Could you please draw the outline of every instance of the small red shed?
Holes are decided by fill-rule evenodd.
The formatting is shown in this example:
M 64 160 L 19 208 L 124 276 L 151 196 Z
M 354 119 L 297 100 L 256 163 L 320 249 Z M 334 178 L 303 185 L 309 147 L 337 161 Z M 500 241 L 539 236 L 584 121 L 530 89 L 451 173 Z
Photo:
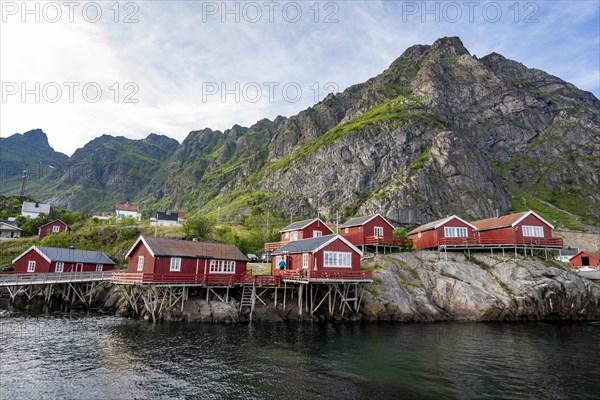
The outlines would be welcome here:
M 380 214 L 366 216 L 353 218 L 340 226 L 339 233 L 341 235 L 354 245 L 363 245 L 371 243 L 389 244 L 390 245 L 394 244 L 393 234 L 394 226 Z
M 96 272 L 112 270 L 115 263 L 102 252 L 82 250 L 67 248 L 57 248 L 41 246 L 32 246 L 16 258 L 13 261 L 15 273 L 39 273 L 82 272 Z
M 455 215 L 454 215 L 422 225 L 408 233 L 408 236 L 412 241 L 414 249 L 421 249 L 436 248 L 442 245 L 459 245 L 471 243 L 474 239 L 474 232 L 475 226 Z
M 297 270 L 307 270 L 321 272 L 360 272 L 360 259 L 363 253 L 345 238 L 338 234 L 333 234 L 324 236 L 310 238 L 291 242 L 273 252 L 272 265 L 272 275 L 281 275 L 281 271 Z M 279 267 L 282 261 L 286 262 L 284 268 Z
M 219 243 L 180 240 L 175 239 L 140 236 L 126 255 L 128 259 L 128 273 L 160 274 L 162 279 L 184 275 L 218 275 L 222 276 L 229 275 L 240 275 L 246 273 L 247 258 L 235 245 Z
M 586 266 L 592 267 L 596 267 L 600 266 L 600 253 L 593 252 L 587 251 L 580 251 L 579 253 L 572 257 L 569 261 L 571 268 L 580 268 Z
M 534 245 L 550 247 L 562 247 L 563 243 L 562 238 L 554 238 L 552 235 L 553 226 L 533 211 L 529 210 L 524 212 L 515 213 L 494 218 L 487 219 L 471 222 L 476 228 L 476 233 L 477 240 L 481 245 L 492 244 L 523 245 Z
M 39 227 L 38 232 L 38 239 L 40 240 L 49 234 L 54 233 L 68 232 L 70 228 L 67 224 L 59 219 L 50 222 L 46 224 Z

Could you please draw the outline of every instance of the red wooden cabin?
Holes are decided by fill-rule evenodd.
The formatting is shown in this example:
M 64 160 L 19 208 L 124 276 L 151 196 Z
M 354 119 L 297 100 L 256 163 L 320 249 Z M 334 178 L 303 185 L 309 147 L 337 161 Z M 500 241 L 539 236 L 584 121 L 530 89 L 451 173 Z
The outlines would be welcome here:
M 280 235 L 280 242 L 265 243 L 265 250 L 270 251 L 274 250 L 290 242 L 310 238 L 333 234 L 334 233 L 329 226 L 318 218 L 312 219 L 295 222 L 285 227 L 279 231 Z
M 580 268 L 586 266 L 592 267 L 596 267 L 600 266 L 600 253 L 585 251 L 581 251 L 569 260 L 570 266 L 572 268 Z
M 236 246 L 229 244 L 181 240 L 175 239 L 140 236 L 126 255 L 128 259 L 128 274 L 143 274 L 143 282 L 188 281 L 199 281 L 211 276 L 224 277 L 230 277 L 245 274 L 248 259 Z
M 339 228 L 339 234 L 355 245 L 381 244 L 384 245 L 401 245 L 402 241 L 394 239 L 393 234 L 394 226 L 389 222 L 380 214 L 366 216 L 353 218 L 343 224 Z
M 323 278 L 335 276 L 344 277 L 359 276 L 361 273 L 366 276 L 365 271 L 360 272 L 360 259 L 363 253 L 345 238 L 337 234 L 305 239 L 291 242 L 273 252 L 272 265 L 272 274 L 278 276 L 287 274 L 291 271 L 306 277 Z M 282 261 L 286 262 L 283 269 L 280 264 Z
M 483 220 L 471 222 L 476 228 L 476 237 L 479 244 L 485 245 L 489 244 L 494 245 L 498 244 L 505 245 L 534 245 L 548 247 L 562 247 L 563 243 L 562 238 L 554 238 L 552 235 L 553 226 L 533 211 L 529 211 L 521 212 Z
M 72 249 L 70 248 L 58 248 L 39 246 L 32 246 L 16 258 L 13 261 L 15 273 L 38 273 L 71 272 L 96 272 L 112 270 L 115 263 L 102 252 Z
M 40 240 L 45 237 L 49 234 L 54 233 L 68 232 L 70 228 L 67 224 L 59 219 L 50 222 L 46 224 L 39 227 L 38 232 L 38 239 Z
M 472 243 L 475 237 L 474 232 L 475 226 L 455 215 L 454 215 L 422 225 L 408 233 L 408 236 L 412 241 L 414 249 L 422 249 L 437 248 L 443 245 L 459 245 Z

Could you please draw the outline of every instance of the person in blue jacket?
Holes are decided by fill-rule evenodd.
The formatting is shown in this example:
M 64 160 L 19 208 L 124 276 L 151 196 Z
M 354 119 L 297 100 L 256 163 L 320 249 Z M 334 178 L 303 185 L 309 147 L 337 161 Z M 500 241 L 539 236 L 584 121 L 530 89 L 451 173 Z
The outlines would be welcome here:
M 284 270 L 286 267 L 286 262 L 283 258 L 281 261 L 279 261 L 278 265 L 281 270 Z

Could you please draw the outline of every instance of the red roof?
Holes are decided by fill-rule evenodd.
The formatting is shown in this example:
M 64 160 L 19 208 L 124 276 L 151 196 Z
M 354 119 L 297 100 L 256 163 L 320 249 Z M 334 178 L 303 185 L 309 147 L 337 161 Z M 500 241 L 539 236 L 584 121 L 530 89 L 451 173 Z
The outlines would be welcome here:
M 116 206 L 116 210 L 124 211 L 137 212 L 139 211 L 139 205 L 135 204 L 130 204 L 126 202 L 121 202 L 123 203 L 117 203 Z

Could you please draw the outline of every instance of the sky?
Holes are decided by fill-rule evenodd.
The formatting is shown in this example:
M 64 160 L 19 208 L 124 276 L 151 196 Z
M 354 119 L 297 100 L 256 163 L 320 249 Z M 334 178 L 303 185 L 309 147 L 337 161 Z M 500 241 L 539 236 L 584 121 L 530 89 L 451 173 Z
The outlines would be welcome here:
M 29 2 L 0 0 L 1 10 L 0 33 L 0 138 L 38 128 L 46 132 L 53 149 L 69 155 L 94 138 L 104 134 L 140 139 L 151 133 L 165 134 L 182 142 L 190 131 L 206 128 L 225 130 L 236 124 L 249 127 L 260 119 L 294 115 L 321 100 L 329 93 L 342 91 L 350 85 L 362 82 L 382 72 L 409 47 L 416 44 L 430 44 L 442 36 L 459 36 L 470 53 L 482 57 L 493 52 L 552 74 L 600 97 L 600 1 L 320 1 L 69 1 Z

